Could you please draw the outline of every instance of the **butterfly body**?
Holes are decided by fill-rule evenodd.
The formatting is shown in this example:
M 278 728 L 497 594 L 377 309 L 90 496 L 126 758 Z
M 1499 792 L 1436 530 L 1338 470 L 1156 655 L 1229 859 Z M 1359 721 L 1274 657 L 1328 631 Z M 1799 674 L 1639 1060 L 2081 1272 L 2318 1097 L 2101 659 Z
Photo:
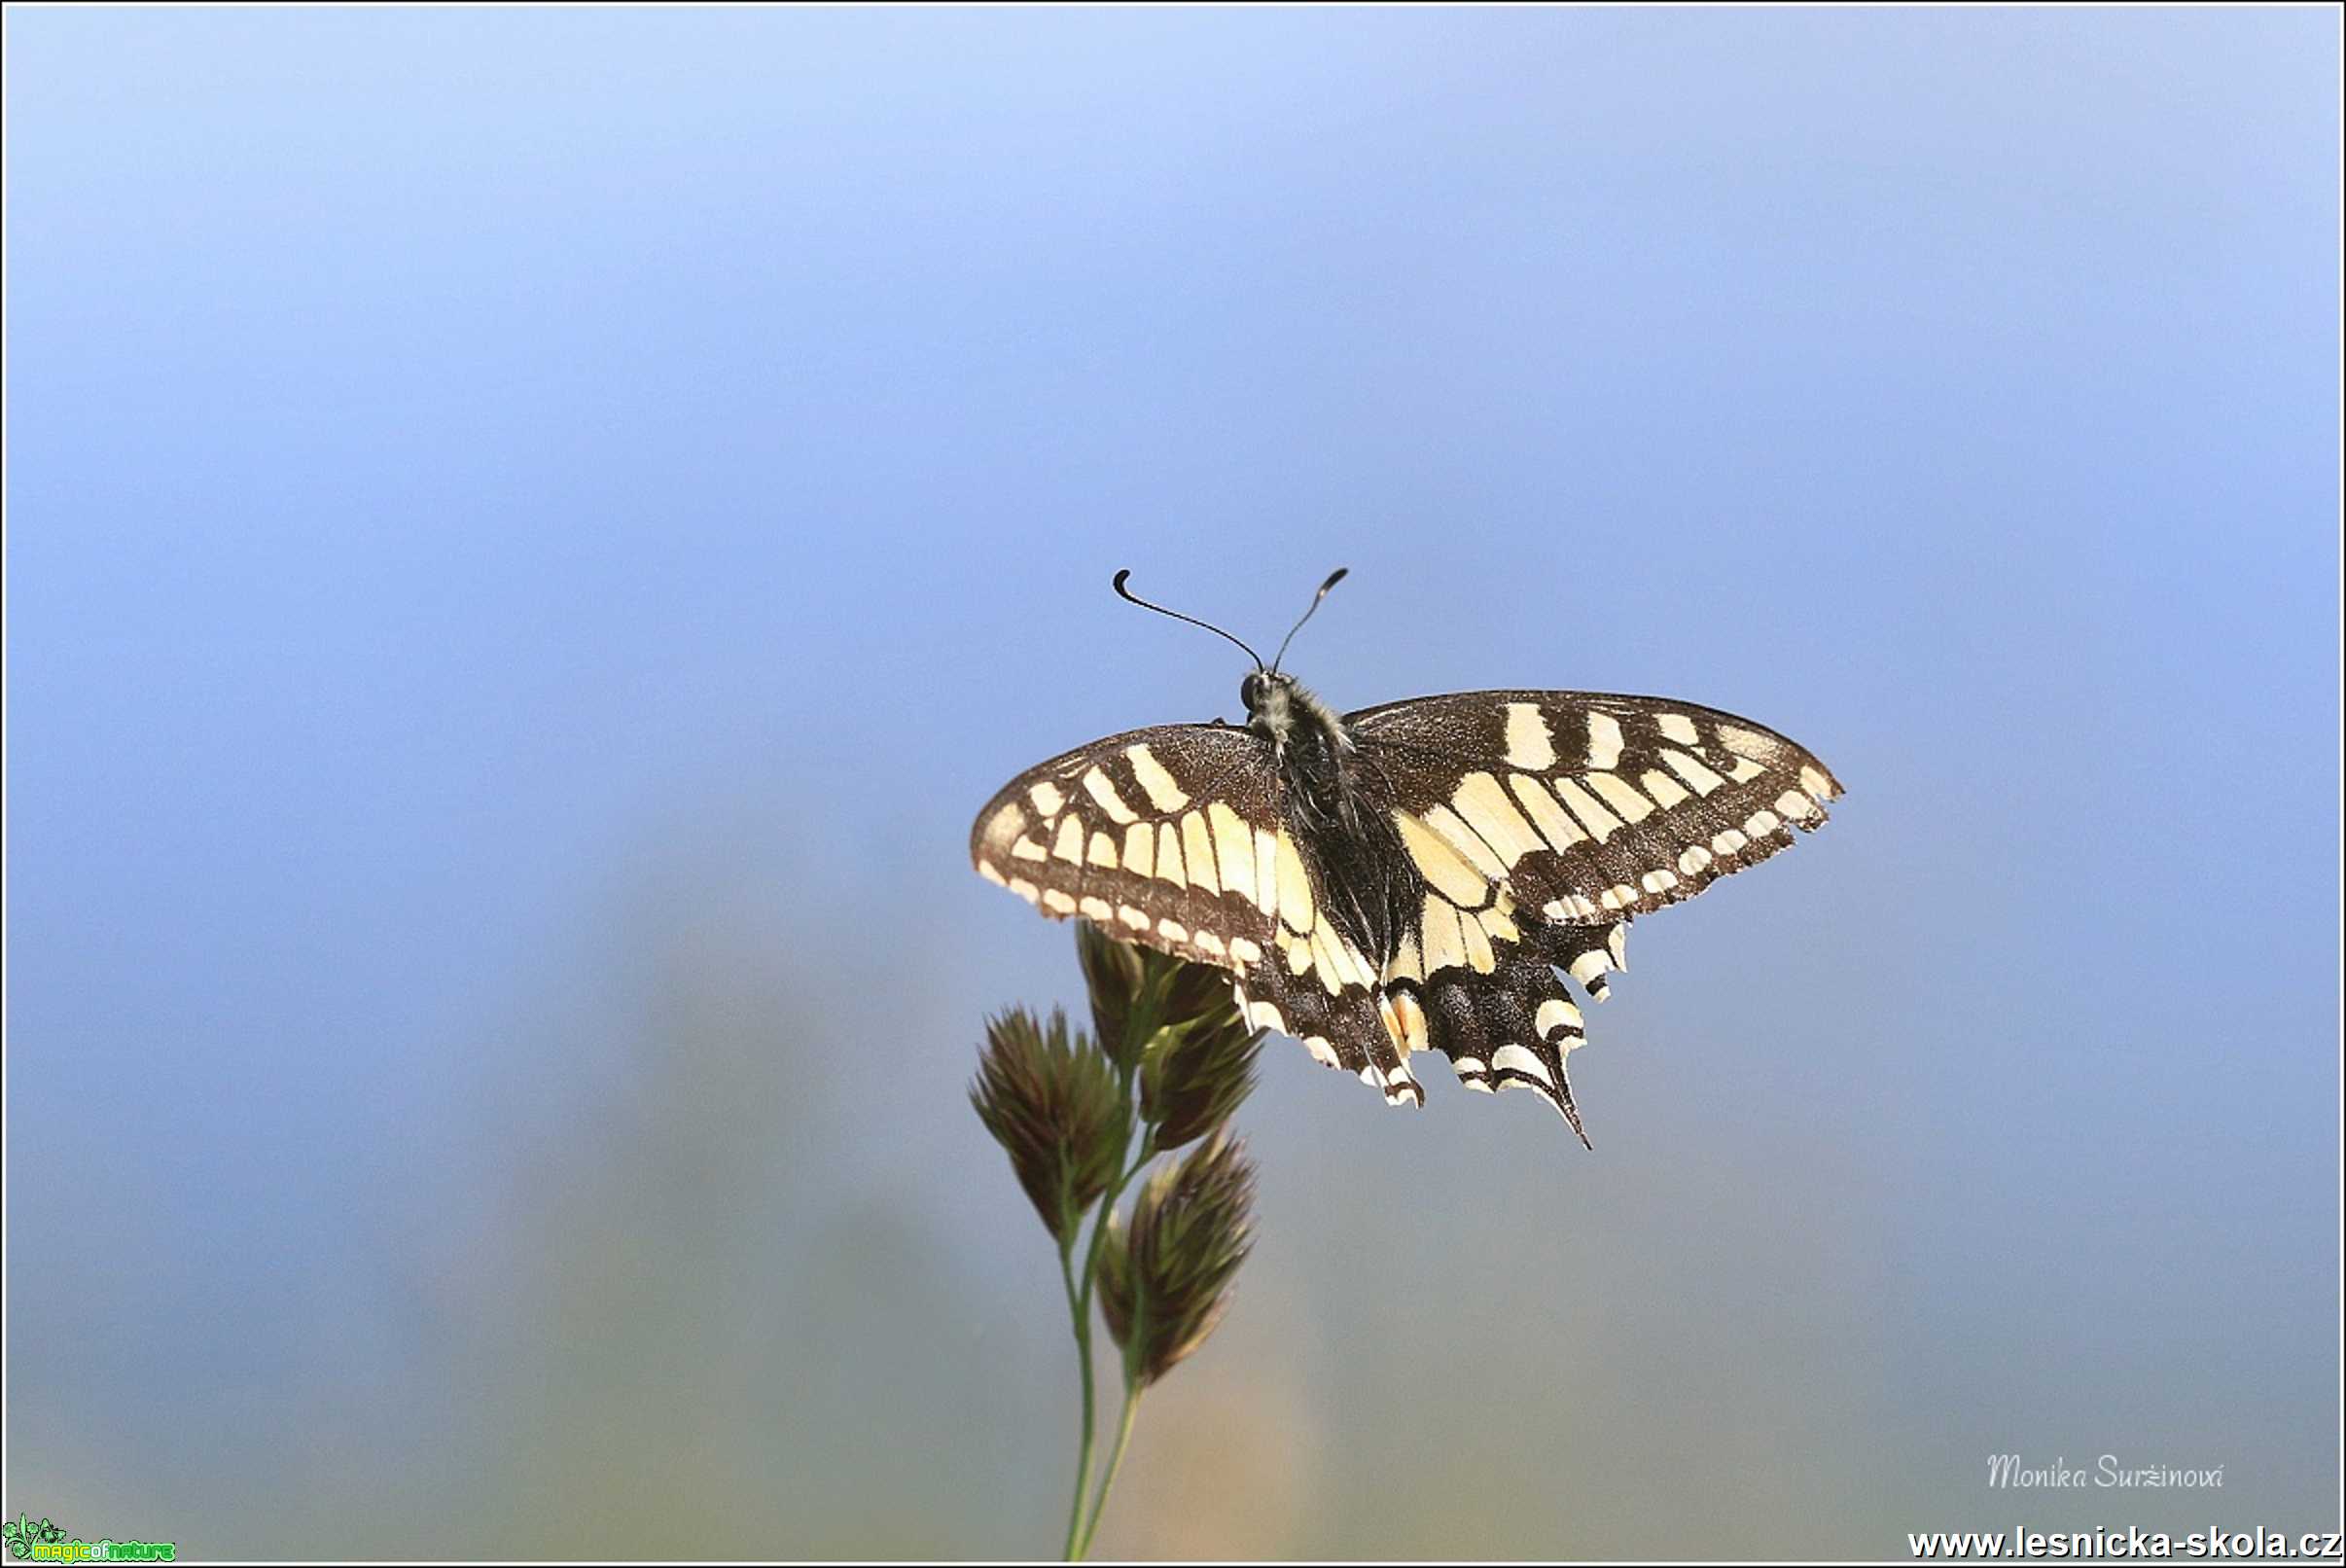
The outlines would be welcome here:
M 1467 1087 L 1535 1089 L 1585 1139 L 1563 1060 L 1584 1039 L 1582 1015 L 1558 971 L 1597 1001 L 1623 961 L 1626 925 L 1790 844 L 1794 828 L 1816 828 L 1840 787 L 1813 755 L 1767 728 L 1721 711 L 1668 699 L 1573 692 L 1497 691 L 1420 698 L 1338 715 L 1287 674 L 1260 669 L 1241 684 L 1247 723 L 1163 726 L 1109 737 L 1032 767 L 1000 791 L 978 817 L 970 844 L 977 871 L 1055 917 L 1088 917 L 1117 937 L 1228 970 L 1250 1021 L 1298 1038 L 1319 1061 L 1354 1072 L 1396 1104 L 1423 1102 L 1409 1058 L 1431 1048 L 1444 1053 Z
M 1289 674 L 1248 675 L 1240 690 L 1249 713 L 1247 729 L 1263 739 L 1284 784 L 1284 822 L 1327 908 L 1332 926 L 1368 954 L 1390 953 L 1420 909 L 1423 883 L 1395 825 L 1393 785 L 1372 758 L 1361 755 L 1342 719 Z

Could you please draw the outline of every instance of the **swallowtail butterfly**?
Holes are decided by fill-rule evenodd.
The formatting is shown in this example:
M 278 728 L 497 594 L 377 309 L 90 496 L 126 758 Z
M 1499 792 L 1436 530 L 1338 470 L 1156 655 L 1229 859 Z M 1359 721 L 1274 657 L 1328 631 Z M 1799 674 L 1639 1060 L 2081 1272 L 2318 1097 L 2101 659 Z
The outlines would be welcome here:
M 1268 666 L 1229 632 L 1135 597 L 1117 574 L 1120 596 L 1225 636 L 1256 660 L 1239 688 L 1247 722 L 1161 726 L 1116 734 L 1045 762 L 1014 778 L 978 814 L 970 844 L 977 872 L 1057 918 L 1084 916 L 1122 940 L 1227 970 L 1249 1021 L 1297 1038 L 1317 1060 L 1358 1075 L 1395 1104 L 1423 1102 L 1409 1058 L 1428 1048 L 1443 1052 L 1468 1088 L 1537 1090 L 1587 1141 L 1566 1074 L 1566 1053 L 1583 1042 L 1582 1016 L 1557 971 L 1601 1002 L 1631 919 L 1694 896 L 1720 877 L 1769 857 L 1823 821 L 1840 786 L 1817 757 L 1770 729 L 1722 711 L 1669 699 L 1575 692 L 1493 691 L 1407 699 L 1338 716 L 1279 667 L 1288 642 Z M 1327 580 L 1296 630 L 1345 573 Z

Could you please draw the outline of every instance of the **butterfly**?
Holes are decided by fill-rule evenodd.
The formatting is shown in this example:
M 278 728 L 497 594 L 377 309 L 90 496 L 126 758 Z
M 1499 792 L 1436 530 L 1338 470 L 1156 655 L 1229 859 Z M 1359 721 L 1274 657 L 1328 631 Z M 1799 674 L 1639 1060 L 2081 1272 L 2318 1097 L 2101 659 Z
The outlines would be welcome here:
M 1587 1142 L 1566 1071 L 1566 1055 L 1584 1041 L 1583 1016 L 1563 977 L 1595 1002 L 1625 964 L 1624 934 L 1631 919 L 1690 898 L 1821 825 L 1841 787 L 1818 757 L 1772 730 L 1729 713 L 1674 699 L 1564 691 L 1489 691 L 1413 698 L 1337 715 L 1280 666 L 1294 637 L 1346 572 L 1326 580 L 1269 664 L 1223 628 L 1138 598 L 1116 574 L 1120 597 L 1227 638 L 1256 661 L 1239 688 L 1247 719 L 1138 729 L 1084 745 L 1019 773 L 978 813 L 970 841 L 976 871 L 1055 918 L 1084 917 L 1120 939 L 1228 971 L 1248 1021 L 1297 1038 L 1317 1061 L 1356 1074 L 1393 1104 L 1423 1104 L 1411 1058 L 1440 1051 L 1468 1088 L 1535 1090 Z

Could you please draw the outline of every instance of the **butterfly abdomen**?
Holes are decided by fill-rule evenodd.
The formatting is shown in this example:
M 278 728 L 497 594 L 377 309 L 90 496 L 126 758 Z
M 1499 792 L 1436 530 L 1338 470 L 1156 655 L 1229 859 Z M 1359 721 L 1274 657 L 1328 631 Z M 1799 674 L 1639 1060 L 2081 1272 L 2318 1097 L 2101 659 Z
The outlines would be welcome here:
M 1381 970 L 1415 930 L 1424 880 L 1404 845 L 1394 815 L 1395 793 L 1383 771 L 1359 754 L 1341 718 L 1289 674 L 1268 674 L 1250 677 L 1241 690 L 1249 708 L 1249 727 L 1271 745 L 1285 787 L 1284 815 L 1333 924 Z

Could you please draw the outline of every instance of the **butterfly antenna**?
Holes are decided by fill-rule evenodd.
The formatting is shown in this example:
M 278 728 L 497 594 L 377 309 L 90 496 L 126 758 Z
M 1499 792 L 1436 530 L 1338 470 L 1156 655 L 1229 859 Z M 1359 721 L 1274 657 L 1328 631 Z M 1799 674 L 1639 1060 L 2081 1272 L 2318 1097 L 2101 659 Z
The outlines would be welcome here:
M 1316 610 L 1332 588 L 1347 575 L 1348 568 L 1338 568 L 1320 586 L 1310 605 L 1295 624 L 1281 644 L 1270 667 L 1275 672 L 1278 668 L 1289 644 Z
M 1111 586 L 1119 596 L 1138 606 L 1206 629 L 1229 641 L 1246 653 L 1260 670 L 1264 666 L 1258 654 L 1241 640 L 1221 628 L 1203 621 L 1166 608 L 1141 598 L 1129 591 L 1125 585 L 1130 573 L 1128 568 L 1116 573 Z

